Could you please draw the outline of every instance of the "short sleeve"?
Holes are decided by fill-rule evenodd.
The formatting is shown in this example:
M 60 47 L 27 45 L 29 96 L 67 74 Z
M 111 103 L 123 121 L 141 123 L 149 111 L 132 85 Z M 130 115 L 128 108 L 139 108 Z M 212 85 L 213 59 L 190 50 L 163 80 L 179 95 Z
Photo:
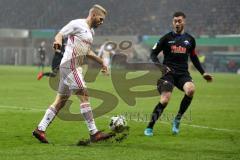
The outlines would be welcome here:
M 61 29 L 60 32 L 64 37 L 68 37 L 66 36 L 73 34 L 75 29 L 75 25 L 74 21 L 71 21 Z

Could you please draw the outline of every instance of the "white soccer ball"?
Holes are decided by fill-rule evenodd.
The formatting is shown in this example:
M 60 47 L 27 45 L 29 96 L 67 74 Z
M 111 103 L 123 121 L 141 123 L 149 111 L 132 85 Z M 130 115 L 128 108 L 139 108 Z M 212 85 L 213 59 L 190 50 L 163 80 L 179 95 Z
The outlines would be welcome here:
M 127 122 L 125 117 L 121 115 L 117 115 L 119 116 L 115 116 L 111 117 L 110 123 L 109 126 L 112 131 L 120 132 L 123 128 L 127 126 Z

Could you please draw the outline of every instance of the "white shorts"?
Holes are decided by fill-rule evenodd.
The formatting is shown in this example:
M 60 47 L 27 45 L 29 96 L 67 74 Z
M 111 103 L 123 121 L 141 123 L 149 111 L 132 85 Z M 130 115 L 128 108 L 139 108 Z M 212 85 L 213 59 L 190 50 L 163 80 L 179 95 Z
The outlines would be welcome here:
M 80 67 L 79 67 L 75 69 L 64 68 L 60 67 L 60 79 L 59 83 L 58 94 L 63 95 L 71 95 L 72 91 L 75 90 L 87 88 L 86 84 L 84 80 L 82 72 L 82 68 Z

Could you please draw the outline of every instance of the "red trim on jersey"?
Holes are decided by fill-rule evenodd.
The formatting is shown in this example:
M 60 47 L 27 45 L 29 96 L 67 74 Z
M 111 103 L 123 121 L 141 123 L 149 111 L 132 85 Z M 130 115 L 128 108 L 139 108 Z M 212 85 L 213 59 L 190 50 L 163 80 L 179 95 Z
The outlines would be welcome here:
M 78 86 L 78 87 L 83 89 L 84 88 L 82 84 L 81 80 L 78 75 L 75 67 L 75 58 L 76 56 L 75 51 L 73 48 L 71 63 L 70 67 L 73 73 L 74 78 Z
M 71 35 L 70 38 L 71 42 L 74 43 L 74 36 Z
M 91 42 L 86 40 L 82 40 L 82 42 L 84 42 L 86 44 L 91 45 L 92 43 Z
M 195 49 L 193 50 L 192 50 L 191 54 L 192 56 L 196 56 L 197 54 Z
M 81 80 L 78 75 L 75 67 L 72 71 L 73 71 L 73 73 L 75 80 L 77 83 L 78 87 L 83 89 L 84 88 L 82 84 Z

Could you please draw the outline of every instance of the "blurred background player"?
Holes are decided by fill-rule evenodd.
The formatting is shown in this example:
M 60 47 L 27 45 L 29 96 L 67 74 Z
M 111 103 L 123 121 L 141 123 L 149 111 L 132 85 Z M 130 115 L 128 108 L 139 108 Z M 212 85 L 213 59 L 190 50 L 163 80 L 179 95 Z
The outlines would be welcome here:
M 170 99 L 174 85 L 179 89 L 185 93 L 185 95 L 182 100 L 180 106 L 179 110 L 177 114 L 172 123 L 172 130 L 173 134 L 178 134 L 179 132 L 180 121 L 183 115 L 191 103 L 195 90 L 195 86 L 188 70 L 188 57 L 189 57 L 198 71 L 202 74 L 203 78 L 209 82 L 213 81 L 212 80 L 212 76 L 204 71 L 195 52 L 195 48 L 196 44 L 195 39 L 189 34 L 184 31 L 185 23 L 185 14 L 182 12 L 176 12 L 173 16 L 173 31 L 166 34 L 156 43 L 152 49 L 151 56 L 152 61 L 157 65 L 161 65 L 159 66 L 162 67 L 158 58 L 157 57 L 159 52 L 163 51 L 164 58 L 163 63 L 167 68 L 167 72 L 163 76 L 158 82 L 157 87 L 160 94 L 160 102 L 158 103 L 153 111 L 151 119 L 147 127 L 143 133 L 147 136 L 153 136 L 153 128 L 155 123 L 162 114 Z
M 57 74 L 58 73 L 60 64 L 63 57 L 63 55 L 65 51 L 65 47 L 67 42 L 67 38 L 64 38 L 62 42 L 62 46 L 61 49 L 59 49 L 55 50 L 53 60 L 52 58 L 52 62 L 51 66 L 52 72 L 40 72 L 37 77 L 38 81 L 39 80 L 44 76 L 51 77 L 55 77 Z
M 111 41 L 108 40 L 110 39 L 106 39 L 104 43 L 101 45 L 99 50 L 98 55 L 103 61 L 104 63 L 108 68 L 108 73 L 105 73 L 105 75 L 109 75 L 110 70 L 111 66 L 111 58 L 113 54 L 114 56 L 115 52 L 113 46 L 113 42 Z
M 46 52 L 45 43 L 46 45 L 45 41 L 42 41 L 39 48 L 38 49 L 39 56 L 40 60 L 39 58 L 40 62 L 39 65 L 40 69 L 40 73 L 42 73 L 44 70 L 46 56 Z
M 60 80 L 59 84 L 58 93 L 56 97 L 54 102 L 49 107 L 46 111 L 45 114 L 35 130 L 34 129 L 33 134 L 41 143 L 48 143 L 46 137 L 45 132 L 47 128 L 57 114 L 64 106 L 71 94 L 76 94 L 80 101 L 80 111 L 84 118 L 88 128 L 90 135 L 90 139 L 92 142 L 96 142 L 107 139 L 111 137 L 111 135 L 102 132 L 97 129 L 94 119 L 91 106 L 89 100 L 87 89 L 84 79 L 82 71 L 82 66 L 84 58 L 88 57 L 99 63 L 102 67 L 103 70 L 106 70 L 107 68 L 99 57 L 95 55 L 91 49 L 92 41 L 93 43 L 94 28 L 96 28 L 102 24 L 104 20 L 107 13 L 103 7 L 99 5 L 94 5 L 89 11 L 89 16 L 85 19 L 79 19 L 73 20 L 63 27 L 55 37 L 54 48 L 59 50 L 62 45 L 62 41 L 64 37 L 68 37 L 68 39 L 63 58 L 60 65 Z

